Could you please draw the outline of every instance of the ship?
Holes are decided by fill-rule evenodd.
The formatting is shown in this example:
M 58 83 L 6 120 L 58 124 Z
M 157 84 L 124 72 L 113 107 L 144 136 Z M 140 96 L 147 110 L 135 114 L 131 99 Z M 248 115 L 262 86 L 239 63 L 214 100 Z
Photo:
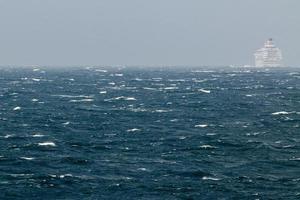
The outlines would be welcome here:
M 259 49 L 254 53 L 255 61 L 255 66 L 258 67 L 278 67 L 283 66 L 282 61 L 282 51 L 278 48 L 276 47 L 272 38 L 270 38 L 265 42 L 263 47 Z

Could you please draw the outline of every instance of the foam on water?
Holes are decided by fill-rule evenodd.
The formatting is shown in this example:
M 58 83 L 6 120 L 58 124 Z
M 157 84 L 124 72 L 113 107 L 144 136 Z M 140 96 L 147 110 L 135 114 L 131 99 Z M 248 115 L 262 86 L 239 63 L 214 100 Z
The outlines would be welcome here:
M 217 147 L 210 145 L 201 145 L 200 148 L 207 149 L 215 149 Z
M 10 134 L 8 134 L 4 136 L 2 137 L 6 139 L 14 137 L 16 135 Z
M 36 159 L 32 157 L 20 157 L 20 159 L 22 159 L 30 161 Z
M 177 87 L 166 87 L 161 89 L 168 90 L 175 90 L 180 88 Z
M 141 129 L 135 128 L 131 129 L 128 129 L 127 132 L 136 132 L 141 131 Z
M 57 95 L 52 95 L 50 96 L 65 98 L 85 98 L 90 99 L 94 97 L 94 95 L 67 95 L 63 94 L 59 95 L 55 94 Z
M 198 89 L 198 91 L 204 93 L 208 93 L 208 94 L 212 92 L 209 90 L 202 89 Z
M 68 101 L 74 103 L 81 102 L 92 102 L 95 100 L 93 99 L 73 99 L 71 100 Z
M 21 110 L 21 107 L 19 106 L 15 107 L 14 106 L 13 111 L 15 111 Z
M 105 99 L 105 101 L 110 101 L 119 100 L 132 101 L 136 101 L 136 98 L 134 97 L 130 97 L 121 96 L 112 98 L 108 99 Z
M 37 133 L 35 134 L 33 134 L 32 137 L 44 137 L 45 135 Z
M 275 112 L 271 114 L 273 115 L 287 115 L 292 113 L 294 112 L 280 111 L 279 112 Z
M 37 144 L 40 146 L 50 146 L 54 147 L 57 145 L 53 142 L 49 142 L 51 141 L 47 142 L 42 142 Z
M 201 179 L 203 180 L 207 180 L 216 181 L 220 181 L 221 179 L 213 177 L 209 177 L 205 176 Z
M 199 124 L 194 126 L 197 128 L 205 128 L 209 126 L 206 124 Z

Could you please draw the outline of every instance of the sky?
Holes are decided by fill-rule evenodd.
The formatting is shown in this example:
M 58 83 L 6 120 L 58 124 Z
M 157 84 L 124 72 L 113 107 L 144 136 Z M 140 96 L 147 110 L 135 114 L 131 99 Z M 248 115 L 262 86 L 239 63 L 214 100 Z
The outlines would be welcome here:
M 0 0 L 0 65 L 139 65 L 191 65 L 195 66 L 212 65 L 254 65 L 253 52 L 263 46 L 264 41 L 270 37 L 274 38 L 276 45 L 282 49 L 285 65 L 292 66 L 300 66 L 300 11 L 300 0 L 294 0 L 25 0 Z

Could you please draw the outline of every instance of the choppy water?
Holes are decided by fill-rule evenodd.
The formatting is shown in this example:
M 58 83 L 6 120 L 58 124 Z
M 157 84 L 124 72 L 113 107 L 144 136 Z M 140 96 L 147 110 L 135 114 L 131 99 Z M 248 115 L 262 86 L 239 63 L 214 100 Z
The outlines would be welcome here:
M 1 68 L 0 76 L 0 199 L 300 199 L 300 69 L 277 69 L 267 70 L 226 68 L 222 69 L 153 69 L 92 67 L 88 68 L 60 69 Z

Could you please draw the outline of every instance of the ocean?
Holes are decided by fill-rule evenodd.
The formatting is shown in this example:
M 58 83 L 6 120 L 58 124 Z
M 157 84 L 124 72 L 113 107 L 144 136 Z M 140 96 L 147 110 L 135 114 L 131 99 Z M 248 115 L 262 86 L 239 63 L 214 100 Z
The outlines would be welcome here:
M 71 68 L 23 67 L 1 67 L 0 75 L 0 199 L 143 199 L 300 199 L 300 68 L 281 68 L 271 69 L 249 68 L 168 67 L 164 68 L 120 67 L 75 67 Z

